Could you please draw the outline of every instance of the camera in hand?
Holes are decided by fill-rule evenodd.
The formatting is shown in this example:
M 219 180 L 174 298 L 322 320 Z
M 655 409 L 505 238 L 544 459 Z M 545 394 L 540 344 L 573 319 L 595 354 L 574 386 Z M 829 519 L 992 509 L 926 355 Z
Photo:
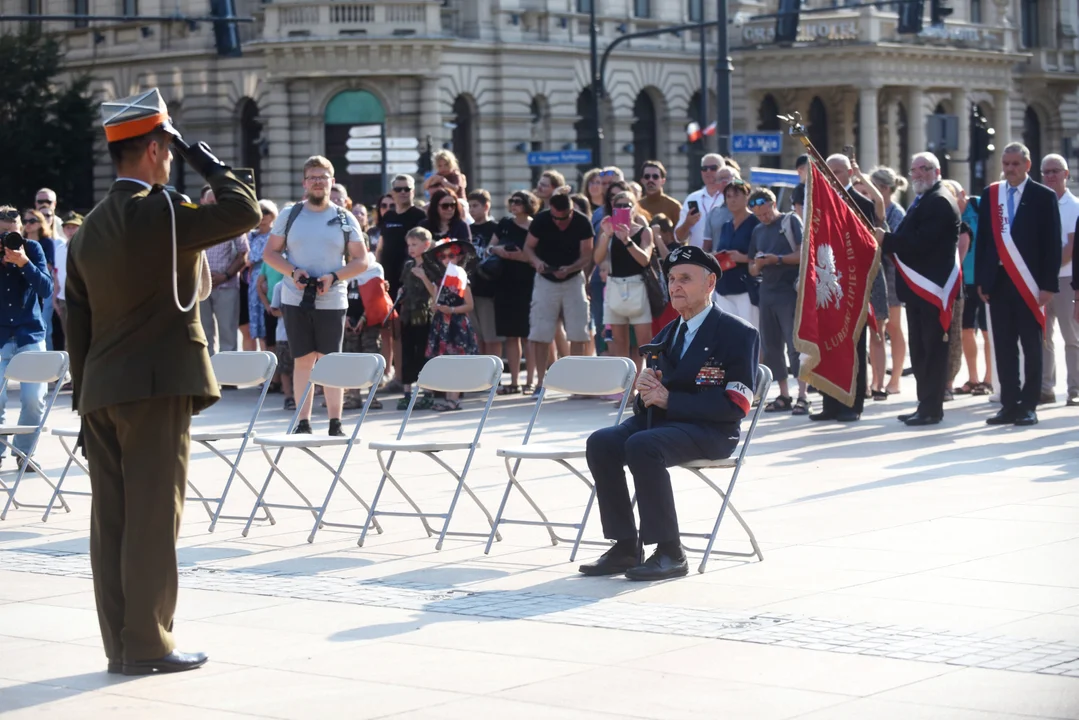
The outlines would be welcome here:
M 11 231 L 0 234 L 0 241 L 5 249 L 18 250 L 24 246 L 25 241 L 22 235 L 15 231 Z
M 301 309 L 310 310 L 314 310 L 320 282 L 318 278 L 308 277 L 305 280 L 305 286 L 300 306 Z

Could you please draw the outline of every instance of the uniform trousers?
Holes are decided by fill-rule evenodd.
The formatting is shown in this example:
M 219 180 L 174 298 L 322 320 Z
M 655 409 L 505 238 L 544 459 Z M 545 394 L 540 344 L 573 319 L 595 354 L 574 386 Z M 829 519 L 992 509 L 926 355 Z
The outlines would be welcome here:
M 1070 285 L 1072 277 L 1063 277 L 1059 279 L 1060 289 L 1046 306 L 1047 316 L 1044 343 L 1043 371 L 1041 388 L 1043 392 L 1054 392 L 1056 381 L 1056 354 L 1054 344 L 1054 325 L 1059 325 L 1064 344 L 1067 393 L 1069 398 L 1079 397 L 1079 324 L 1074 317 L 1074 294 Z
M 948 383 L 949 343 L 944 339 L 945 332 L 940 323 L 938 310 L 921 301 L 908 303 L 906 307 L 910 355 L 916 381 L 918 402 L 917 413 L 927 417 L 942 417 L 945 390 Z
M 866 395 L 867 381 L 867 336 L 868 328 L 864 328 L 860 337 L 856 342 L 858 370 L 855 385 L 855 392 L 854 405 L 850 409 L 859 414 L 863 412 Z M 848 408 L 841 401 L 822 392 L 822 412 L 828 415 L 836 414 Z
M 172 631 L 178 584 L 176 546 L 184 504 L 190 447 L 192 400 L 189 396 L 169 396 L 113 405 L 83 415 L 83 430 L 92 490 L 90 553 L 98 617 L 106 655 L 110 662 L 130 662 L 164 657 L 175 648 Z
M 1000 266 L 990 294 L 989 310 L 992 322 L 995 364 L 999 377 L 999 386 L 1002 408 L 1006 411 L 1035 411 L 1040 395 L 1042 371 L 1043 335 L 1042 328 L 1013 283 L 1004 268 Z M 1018 345 L 1022 345 L 1024 376 L 1020 387 Z
M 619 425 L 598 430 L 589 437 L 587 443 L 587 462 L 594 480 L 604 536 L 613 540 L 636 540 L 638 535 L 625 472 L 626 465 L 632 474 L 640 517 L 640 543 L 645 544 L 680 541 L 680 537 L 674 498 L 668 468 L 708 456 L 684 429 L 657 420 L 651 429 L 646 429 L 646 420 L 643 414 L 629 419 Z

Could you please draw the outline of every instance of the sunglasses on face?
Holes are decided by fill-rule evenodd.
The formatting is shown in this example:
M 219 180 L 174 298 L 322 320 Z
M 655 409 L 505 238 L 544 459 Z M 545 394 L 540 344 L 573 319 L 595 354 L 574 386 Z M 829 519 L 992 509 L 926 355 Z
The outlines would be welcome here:
M 661 174 L 645 174 L 641 177 L 645 180 L 656 180 L 661 179 Z
M 551 212 L 551 216 L 553 220 L 560 221 L 565 221 L 570 219 L 572 215 L 572 210 L 564 215 L 557 215 L 553 212 Z
M 53 204 L 52 199 L 42 198 L 35 201 L 37 205 L 49 205 Z
M 509 204 L 512 205 L 524 205 L 524 200 L 520 198 L 514 197 L 509 200 Z
M 456 207 L 456 203 L 451 202 L 449 203 L 440 203 L 439 206 L 440 209 L 452 209 Z
M 13 222 L 20 218 L 20 214 L 16 211 L 0 211 L 0 221 L 4 221 Z
M 701 165 L 701 172 L 715 172 L 719 170 L 719 165 Z
M 28 217 L 23 220 L 24 225 L 38 224 L 41 222 L 35 217 Z
M 384 204 L 380 204 L 379 209 L 382 210 L 388 210 L 392 208 L 393 207 L 392 203 L 382 203 Z
M 615 209 L 631 209 L 633 206 L 630 204 L 616 204 L 612 206 Z
M 749 207 L 761 207 L 765 205 L 770 202 L 767 198 L 759 197 L 748 202 Z
M 602 178 L 608 177 L 612 177 L 616 176 L 616 175 L 615 171 L 602 171 L 597 175 Z
M 395 192 L 402 193 L 408 192 L 412 189 L 407 186 L 400 187 L 396 186 L 391 189 Z

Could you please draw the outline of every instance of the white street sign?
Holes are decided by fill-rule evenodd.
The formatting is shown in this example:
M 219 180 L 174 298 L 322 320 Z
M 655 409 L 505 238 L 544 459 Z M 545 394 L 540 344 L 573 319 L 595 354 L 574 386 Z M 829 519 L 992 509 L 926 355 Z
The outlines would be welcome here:
M 349 150 L 346 154 L 346 159 L 350 162 L 376 162 L 381 163 L 382 159 L 382 150 Z
M 386 173 L 390 175 L 403 174 L 417 174 L 419 171 L 418 164 L 414 163 L 399 162 L 395 163 L 387 163 Z
M 387 150 L 386 153 L 387 160 L 393 162 L 414 162 L 418 160 L 419 156 L 419 152 L 416 150 Z
M 348 138 L 346 141 L 346 147 L 351 150 L 378 149 L 382 148 L 381 138 Z
M 362 126 L 352 126 L 349 131 L 349 136 L 353 138 L 368 138 L 370 137 L 381 138 L 382 132 L 382 125 L 366 125 Z
M 365 163 L 363 164 L 349 164 L 347 167 L 347 172 L 351 175 L 355 176 L 360 175 L 382 175 L 382 168 L 381 164 L 375 163 Z
M 419 147 L 419 139 L 412 137 L 390 137 L 386 139 L 386 147 L 390 149 L 414 149 Z

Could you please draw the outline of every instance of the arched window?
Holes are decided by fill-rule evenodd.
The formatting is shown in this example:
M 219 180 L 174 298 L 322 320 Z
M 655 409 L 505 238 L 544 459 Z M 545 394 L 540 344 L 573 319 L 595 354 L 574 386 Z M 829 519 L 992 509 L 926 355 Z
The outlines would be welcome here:
M 643 164 L 650 159 L 657 159 L 657 123 L 655 107 L 651 98 L 647 92 L 642 90 L 636 98 L 633 109 L 634 121 L 631 127 L 633 140 L 633 155 L 634 159 L 632 172 L 628 177 L 638 178 Z
M 263 135 L 263 126 L 259 119 L 259 109 L 257 104 L 252 98 L 246 98 L 241 102 L 240 115 L 240 149 L 241 167 L 251 168 L 255 181 L 256 191 L 260 191 L 262 187 L 261 180 L 261 164 L 263 149 L 266 145 Z
M 385 184 L 384 176 L 388 169 L 384 166 L 381 139 L 384 133 L 385 111 L 379 99 L 373 93 L 363 90 L 348 90 L 339 93 L 332 98 L 325 109 L 325 154 L 334 166 L 336 180 L 347 188 L 351 197 L 369 204 L 380 195 Z M 349 147 L 348 142 L 353 128 L 357 128 L 357 138 L 364 147 Z
M 1036 181 L 1041 182 L 1040 161 L 1042 155 L 1041 144 L 1041 123 L 1038 114 L 1032 107 L 1028 106 L 1024 114 L 1023 137 L 1023 142 L 1029 150 L 1032 160 L 1031 168 L 1029 174 Z
M 758 112 L 758 119 L 757 130 L 762 131 L 774 132 L 781 130 L 778 104 L 773 95 L 767 94 L 762 100 Z M 781 155 L 762 155 L 759 160 L 761 167 L 781 168 Z
M 452 132 L 452 141 L 453 151 L 457 157 L 461 170 L 465 174 L 470 188 L 479 187 L 479 179 L 475 173 L 477 166 L 475 162 L 476 134 L 474 104 L 470 96 L 462 94 L 457 96 L 453 105 L 454 121 L 456 125 Z
M 827 112 L 824 104 L 819 97 L 813 97 L 809 109 L 807 131 L 810 140 L 822 156 L 827 157 L 829 153 L 828 134 L 829 136 Z

